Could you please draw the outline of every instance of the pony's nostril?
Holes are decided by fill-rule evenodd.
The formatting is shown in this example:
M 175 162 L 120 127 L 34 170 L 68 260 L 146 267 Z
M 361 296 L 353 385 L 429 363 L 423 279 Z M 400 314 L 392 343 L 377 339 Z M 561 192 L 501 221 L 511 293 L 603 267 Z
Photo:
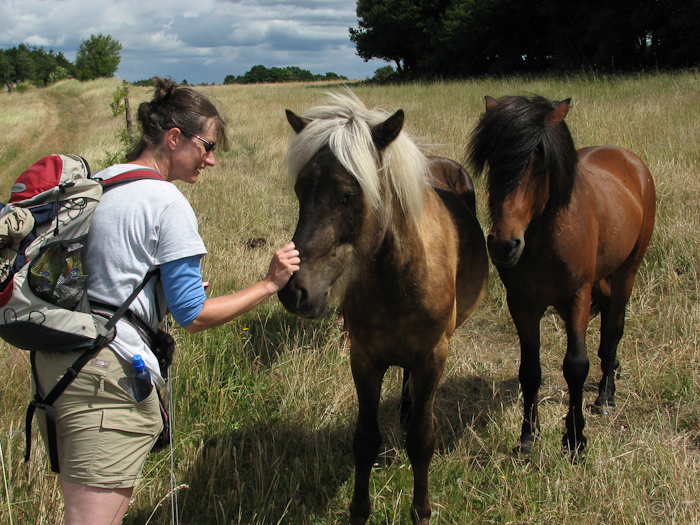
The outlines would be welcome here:
M 519 258 L 524 246 L 524 240 L 519 237 L 502 240 L 496 238 L 493 234 L 489 234 L 487 238 L 487 244 L 488 250 L 493 262 L 497 265 L 510 266 L 516 263 Z
M 300 308 L 308 304 L 308 292 L 305 287 L 304 289 L 303 287 L 297 290 L 297 307 Z

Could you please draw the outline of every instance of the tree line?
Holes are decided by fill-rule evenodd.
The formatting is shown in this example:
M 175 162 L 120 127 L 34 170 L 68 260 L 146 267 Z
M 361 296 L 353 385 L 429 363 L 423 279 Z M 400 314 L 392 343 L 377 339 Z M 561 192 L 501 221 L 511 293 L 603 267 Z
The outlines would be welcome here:
M 395 63 L 397 75 L 404 78 L 459 77 L 489 74 L 510 74 L 589 69 L 607 72 L 622 72 L 689 68 L 700 65 L 700 1 L 694 0 L 531 0 L 358 0 L 356 10 L 359 28 L 350 28 L 350 38 L 356 45 L 357 54 L 366 61 L 377 58 Z
M 43 47 L 31 46 L 23 44 L 7 49 L 0 49 L 0 82 L 9 89 L 18 84 L 25 82 L 41 87 L 51 84 L 69 77 L 73 77 L 82 80 L 89 80 L 102 77 L 113 77 L 117 70 L 120 62 L 121 44 L 108 35 L 99 34 L 82 41 L 78 50 L 75 63 L 69 61 L 61 52 L 56 53 L 51 49 L 47 51 Z
M 317 74 L 313 74 L 309 71 L 293 66 L 282 68 L 276 67 L 268 68 L 262 65 L 255 65 L 243 75 L 236 76 L 232 75 L 227 75 L 224 80 L 224 84 L 237 84 L 270 83 L 304 81 L 343 80 L 347 80 L 347 77 L 341 76 L 335 73 L 329 72 L 324 75 Z

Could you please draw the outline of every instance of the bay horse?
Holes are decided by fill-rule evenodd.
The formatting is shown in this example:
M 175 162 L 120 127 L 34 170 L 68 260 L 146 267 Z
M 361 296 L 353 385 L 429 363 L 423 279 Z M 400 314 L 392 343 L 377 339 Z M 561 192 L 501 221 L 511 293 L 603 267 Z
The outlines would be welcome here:
M 428 471 L 435 444 L 433 405 L 437 387 L 445 366 L 449 340 L 456 328 L 470 316 L 485 295 L 488 276 L 488 258 L 484 236 L 476 215 L 476 206 L 472 180 L 461 165 L 445 158 L 426 157 L 403 130 L 404 116 L 402 109 L 391 115 L 380 109 L 368 109 L 353 93 L 330 93 L 327 104 L 308 109 L 301 117 L 287 109 L 287 119 L 293 130 L 286 162 L 299 204 L 299 220 L 292 239 L 300 253 L 300 269 L 277 295 L 287 311 L 306 318 L 319 318 L 334 294 L 338 296 L 350 345 L 350 362 L 358 400 L 358 416 L 353 442 L 355 481 L 350 510 L 350 524 L 365 524 L 370 514 L 369 477 L 382 443 L 377 418 L 383 378 L 389 366 L 403 367 L 403 389 L 400 410 L 406 433 L 406 448 L 414 473 L 414 494 L 410 512 L 413 523 L 428 524 L 431 515 L 428 486 Z
M 610 146 L 586 147 L 577 151 L 564 119 L 570 108 L 570 98 L 556 103 L 539 96 L 529 97 L 512 96 L 497 100 L 486 96 L 486 111 L 481 115 L 469 142 L 468 157 L 477 174 L 483 172 L 488 163 L 488 202 L 492 224 L 486 240 L 489 254 L 506 289 L 508 307 L 520 340 L 521 354 L 519 377 L 524 399 L 524 416 L 518 450 L 529 452 L 538 429 L 538 392 L 541 381 L 540 352 L 540 322 L 548 306 L 553 306 L 566 325 L 567 343 L 563 372 L 569 391 L 569 403 L 562 448 L 574 454 L 584 450 L 587 442 L 584 435 L 583 388 L 589 369 L 585 340 L 590 315 L 599 309 L 601 318 L 599 354 L 602 373 L 595 406 L 615 406 L 615 374 L 618 367 L 617 347 L 623 333 L 626 305 L 630 297 L 635 277 L 651 238 L 655 217 L 656 200 L 654 183 L 647 167 L 636 155 L 622 148 Z

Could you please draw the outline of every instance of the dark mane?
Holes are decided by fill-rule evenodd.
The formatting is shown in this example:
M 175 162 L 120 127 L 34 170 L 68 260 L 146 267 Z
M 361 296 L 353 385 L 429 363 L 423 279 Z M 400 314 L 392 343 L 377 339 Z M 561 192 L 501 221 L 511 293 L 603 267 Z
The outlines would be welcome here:
M 496 106 L 482 114 L 472 135 L 468 149 L 468 158 L 476 176 L 484 171 L 488 162 L 488 181 L 489 191 L 502 196 L 512 193 L 517 187 L 524 173 L 535 155 L 542 163 L 541 175 L 548 171 L 550 175 L 550 209 L 558 209 L 569 204 L 575 178 L 578 156 L 570 133 L 563 119 L 558 125 L 549 125 L 545 119 L 558 107 L 556 103 L 539 96 L 532 97 L 513 96 L 500 99 Z

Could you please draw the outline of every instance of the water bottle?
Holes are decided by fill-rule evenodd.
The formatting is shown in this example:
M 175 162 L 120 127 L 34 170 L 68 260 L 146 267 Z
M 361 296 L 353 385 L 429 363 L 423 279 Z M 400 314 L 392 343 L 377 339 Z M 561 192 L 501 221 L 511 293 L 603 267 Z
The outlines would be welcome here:
M 132 381 L 132 395 L 137 402 L 140 402 L 146 399 L 150 394 L 153 387 L 150 374 L 141 356 L 137 354 L 133 356 L 132 365 L 133 370 Z

